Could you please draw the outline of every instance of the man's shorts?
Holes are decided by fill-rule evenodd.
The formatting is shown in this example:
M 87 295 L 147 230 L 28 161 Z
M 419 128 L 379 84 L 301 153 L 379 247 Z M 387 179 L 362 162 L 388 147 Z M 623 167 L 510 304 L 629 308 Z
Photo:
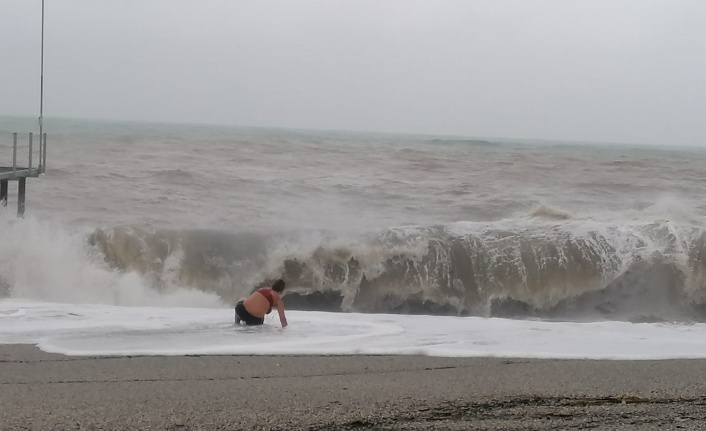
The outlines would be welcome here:
M 262 325 L 264 322 L 264 318 L 258 318 L 250 314 L 243 305 L 243 301 L 241 301 L 236 304 L 235 311 L 236 315 L 247 325 Z

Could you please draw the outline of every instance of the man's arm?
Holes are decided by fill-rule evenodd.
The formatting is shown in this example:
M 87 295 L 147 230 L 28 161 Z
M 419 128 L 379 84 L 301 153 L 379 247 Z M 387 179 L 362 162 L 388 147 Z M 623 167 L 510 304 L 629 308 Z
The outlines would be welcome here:
M 288 324 L 287 320 L 285 315 L 283 302 L 279 299 L 277 306 L 279 316 L 282 327 L 283 328 L 287 326 Z

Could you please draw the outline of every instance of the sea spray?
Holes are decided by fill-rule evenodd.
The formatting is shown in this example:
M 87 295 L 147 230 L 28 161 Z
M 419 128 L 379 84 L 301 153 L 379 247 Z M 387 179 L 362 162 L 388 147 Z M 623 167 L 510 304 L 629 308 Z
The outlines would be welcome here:
M 115 270 L 105 263 L 105 257 L 87 242 L 87 232 L 82 229 L 70 230 L 55 224 L 40 221 L 30 216 L 23 219 L 17 219 L 7 211 L 1 211 L 0 216 L 0 234 L 3 240 L 0 244 L 0 277 L 3 295 L 18 298 L 47 301 L 135 306 L 222 306 L 220 299 L 213 294 L 181 285 L 164 284 L 162 289 L 156 290 L 145 272 Z M 167 282 L 170 269 L 168 265 L 162 267 L 161 278 Z

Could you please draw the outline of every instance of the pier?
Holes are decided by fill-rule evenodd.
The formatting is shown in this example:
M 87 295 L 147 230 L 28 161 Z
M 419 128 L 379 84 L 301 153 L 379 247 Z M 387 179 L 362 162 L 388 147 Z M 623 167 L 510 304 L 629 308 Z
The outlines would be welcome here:
M 18 164 L 18 139 L 20 139 L 20 134 L 12 133 L 12 162 L 6 161 L 5 156 L 7 153 L 4 147 L 6 147 L 5 143 L 0 138 L 0 148 L 3 148 L 0 157 L 0 205 L 6 207 L 8 203 L 8 197 L 9 181 L 15 181 L 18 183 L 17 192 L 17 217 L 23 217 L 25 212 L 26 182 L 27 178 L 35 178 L 45 173 L 46 169 L 46 153 L 47 133 L 40 133 L 40 138 L 35 145 L 33 133 L 22 134 L 22 138 L 27 137 L 27 145 L 21 144 L 20 152 L 23 164 Z M 36 164 L 33 164 L 35 155 L 37 155 Z M 24 165 L 24 154 L 28 154 Z
M 0 206 L 7 207 L 9 182 L 14 181 L 18 182 L 17 193 L 17 217 L 22 218 L 25 212 L 26 188 L 26 179 L 38 177 L 46 172 L 46 154 L 47 134 L 43 132 L 43 105 L 44 83 L 44 35 L 45 13 L 45 1 L 41 0 L 41 35 L 40 70 L 39 131 L 39 139 L 35 145 L 33 133 L 12 133 L 12 163 L 5 158 L 8 153 L 6 142 L 6 133 L 0 134 Z M 27 164 L 18 164 L 18 137 L 23 141 L 27 136 Z M 36 152 L 38 156 L 35 167 L 32 160 Z M 24 148 L 20 148 L 20 152 L 24 153 Z M 24 147 L 23 142 L 19 145 Z

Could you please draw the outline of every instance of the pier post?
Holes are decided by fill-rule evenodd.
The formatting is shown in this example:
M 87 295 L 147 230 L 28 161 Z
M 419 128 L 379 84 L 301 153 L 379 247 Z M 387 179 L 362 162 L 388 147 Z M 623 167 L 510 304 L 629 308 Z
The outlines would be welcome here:
M 17 137 L 18 133 L 13 133 L 13 159 L 12 172 L 13 176 L 16 176 L 17 162 Z
M 26 177 L 22 177 L 18 179 L 18 201 L 17 218 L 24 218 L 25 208 L 25 201 Z
M 29 153 L 28 168 L 31 174 L 32 166 L 32 159 L 33 151 L 32 153 L 33 145 L 33 133 L 29 133 Z M 41 140 L 41 135 L 40 137 L 40 142 Z
M 46 155 L 47 137 L 47 133 L 43 133 L 43 135 L 40 135 L 40 140 L 43 140 L 43 146 L 44 146 L 42 154 L 42 170 L 41 174 L 46 172 Z
M 7 205 L 8 193 L 8 180 L 0 180 L 0 205 L 4 207 L 8 206 Z

